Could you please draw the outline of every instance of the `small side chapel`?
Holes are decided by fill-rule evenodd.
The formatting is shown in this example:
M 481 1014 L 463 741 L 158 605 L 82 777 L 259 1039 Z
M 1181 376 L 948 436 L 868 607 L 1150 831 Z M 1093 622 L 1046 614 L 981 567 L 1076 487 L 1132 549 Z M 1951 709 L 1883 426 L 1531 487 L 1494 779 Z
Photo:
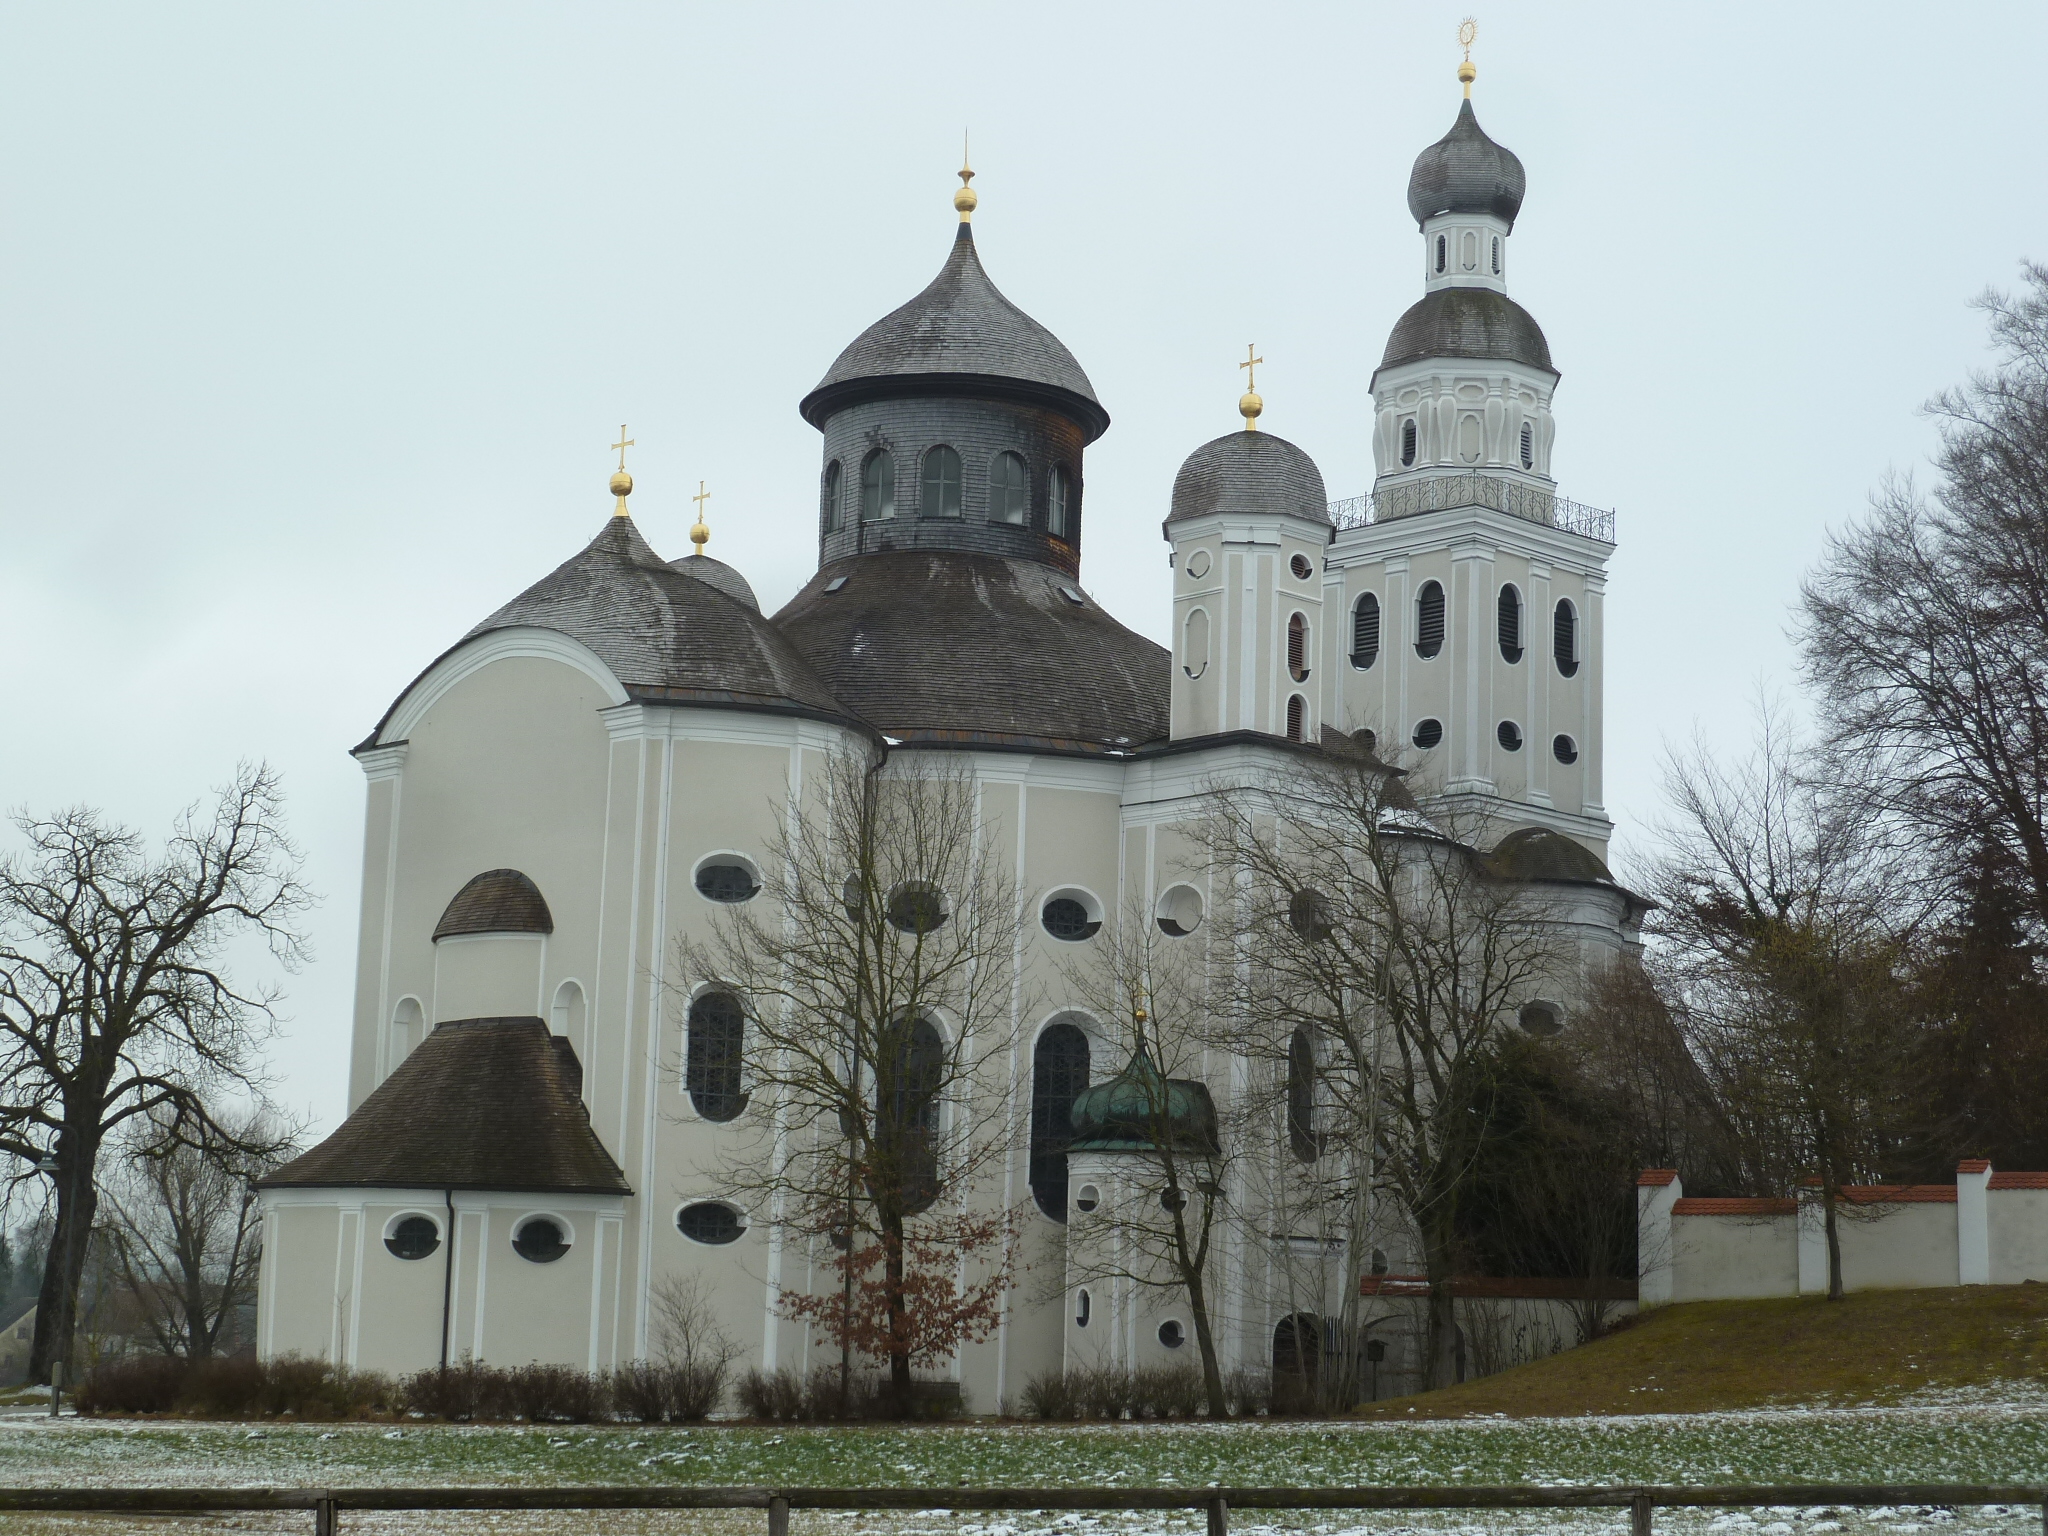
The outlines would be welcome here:
M 796 407 L 820 435 L 816 574 L 772 616 L 741 572 L 709 555 L 701 511 L 689 555 L 665 559 L 635 526 L 622 430 L 611 514 L 588 543 L 471 628 L 405 686 L 354 753 L 368 781 L 347 1120 L 264 1182 L 259 1347 L 396 1373 L 464 1359 L 606 1368 L 651 1352 L 651 1297 L 667 1276 L 698 1275 L 724 1329 L 760 1368 L 836 1362 L 838 1351 L 787 1314 L 783 1297 L 834 1282 L 828 1256 L 716 1181 L 720 1141 L 747 1111 L 738 1071 L 748 1021 L 713 978 L 675 975 L 680 940 L 703 935 L 722 905 L 763 899 L 763 865 L 779 818 L 838 748 L 867 743 L 968 762 L 986 816 L 1016 831 L 1008 874 L 1028 902 L 1016 964 L 1050 1006 L 1015 1020 L 1014 1093 L 1077 1139 L 1012 1147 L 1004 1176 L 1034 1277 L 1007 1294 L 992 1338 L 960 1349 L 948 1368 L 978 1410 L 1013 1404 L 1027 1379 L 1074 1362 L 1167 1363 L 1193 1353 L 1186 1316 L 1168 1296 L 1104 1284 L 1046 1287 L 1119 1147 L 1119 1074 L 1103 1023 L 1059 991 L 1103 926 L 1144 911 L 1177 943 L 1199 934 L 1215 900 L 1189 830 L 1207 788 L 1268 779 L 1309 755 L 1387 744 L 1477 826 L 1494 868 L 1539 889 L 1591 969 L 1638 947 L 1643 904 L 1610 876 L 1602 795 L 1604 591 L 1614 518 L 1560 498 L 1553 474 L 1557 372 L 1544 331 L 1506 288 L 1525 168 L 1478 125 L 1468 61 L 1455 122 L 1414 160 L 1406 204 L 1420 238 L 1422 292 L 1391 327 L 1364 420 L 1378 472 L 1370 494 L 1333 502 L 1309 453 L 1264 429 L 1251 367 L 1237 429 L 1194 448 L 1162 490 L 1173 650 L 1129 630 L 1083 586 L 1082 543 L 1091 521 L 1146 513 L 1088 501 L 1084 457 L 1112 420 L 1072 352 L 992 284 L 975 239 L 973 173 L 963 167 L 950 246 L 929 285 L 847 344 Z M 1216 1302 L 1227 1366 L 1264 1367 L 1297 1337 L 1302 1298 L 1275 1296 L 1256 1222 L 1224 1241 Z M 1573 997 L 1530 997 L 1527 1028 L 1571 1028 Z M 1371 1255 L 1342 1253 L 1331 1266 L 1326 1309 L 1366 1274 Z M 1230 1095 L 1229 1070 L 1208 1084 L 1175 1084 L 1197 1119 Z M 1417 1267 L 1395 1232 L 1385 1240 L 1396 1274 Z

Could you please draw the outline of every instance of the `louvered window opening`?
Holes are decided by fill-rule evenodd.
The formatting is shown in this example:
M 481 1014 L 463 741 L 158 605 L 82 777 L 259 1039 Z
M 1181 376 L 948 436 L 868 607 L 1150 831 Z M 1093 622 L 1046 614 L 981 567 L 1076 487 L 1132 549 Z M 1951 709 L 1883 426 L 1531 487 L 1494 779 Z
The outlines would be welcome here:
M 744 1035 L 744 1013 L 739 1001 L 728 993 L 712 992 L 699 997 L 691 1005 L 688 1015 L 685 1072 L 685 1085 L 695 1111 L 704 1119 L 722 1123 L 737 1118 L 748 1100 L 742 1086 Z
M 1439 745 L 1443 737 L 1443 728 L 1441 722 L 1434 718 L 1427 718 L 1417 723 L 1412 737 L 1415 747 L 1424 750 L 1430 750 Z
M 1375 663 L 1379 652 L 1381 619 L 1379 602 L 1375 594 L 1367 593 L 1360 600 L 1354 612 L 1354 632 L 1351 662 L 1355 669 L 1367 670 Z
M 1445 596 L 1440 584 L 1432 580 L 1424 583 L 1417 595 L 1417 625 L 1415 647 L 1417 655 L 1424 659 L 1434 658 L 1442 650 L 1445 634 Z
M 1412 466 L 1416 462 L 1417 450 L 1417 424 L 1412 418 L 1402 422 L 1400 460 L 1404 467 Z
M 1308 626 L 1304 615 L 1297 612 L 1289 617 L 1287 629 L 1287 663 L 1290 676 L 1297 682 L 1305 681 L 1309 674 L 1307 658 L 1308 640 Z
M 1524 422 L 1520 430 L 1520 463 L 1525 470 L 1533 469 L 1534 460 L 1533 441 L 1533 423 Z
M 1047 1217 L 1060 1222 L 1067 1221 L 1068 1164 L 1066 1150 L 1072 1139 L 1071 1109 L 1074 1099 L 1089 1085 L 1090 1049 L 1086 1034 L 1073 1024 L 1055 1023 L 1042 1032 L 1034 1049 L 1030 1133 L 1029 1181 L 1035 1201 Z
M 1435 270 L 1439 275 L 1445 271 L 1447 258 L 1447 241 L 1444 235 L 1440 234 L 1436 237 L 1435 252 Z
M 950 446 L 938 445 L 925 455 L 920 513 L 923 517 L 956 519 L 961 515 L 962 493 L 962 469 L 960 457 Z
M 1289 696 L 1286 709 L 1286 735 L 1288 740 L 1298 742 L 1304 740 L 1305 722 L 1305 700 L 1299 694 Z
M 1498 618 L 1498 644 L 1503 659 L 1511 664 L 1519 663 L 1523 656 L 1522 631 L 1522 602 L 1518 589 L 1510 583 L 1500 589 L 1497 606 Z
M 1492 273 L 1497 276 L 1501 274 L 1501 242 L 1499 237 L 1492 237 Z
M 1554 653 L 1557 669 L 1562 676 L 1573 677 L 1579 668 L 1578 628 L 1576 611 L 1568 600 L 1559 600 L 1554 611 Z

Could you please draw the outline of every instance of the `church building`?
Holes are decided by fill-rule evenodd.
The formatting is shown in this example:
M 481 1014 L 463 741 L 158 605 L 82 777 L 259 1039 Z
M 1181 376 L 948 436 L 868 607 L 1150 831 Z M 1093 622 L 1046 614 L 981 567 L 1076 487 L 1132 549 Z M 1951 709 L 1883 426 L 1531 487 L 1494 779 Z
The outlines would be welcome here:
M 1247 390 L 1241 427 L 1193 449 L 1149 508 L 1091 503 L 1085 457 L 1112 417 L 1068 346 L 995 287 L 973 234 L 976 196 L 963 169 L 950 245 L 928 286 L 845 345 L 796 407 L 820 435 L 817 505 L 781 514 L 817 535 L 817 572 L 777 613 L 764 614 L 745 575 L 703 551 L 665 559 L 636 527 L 623 460 L 596 536 L 430 661 L 353 751 L 368 781 L 347 1119 L 331 1136 L 265 1180 L 259 1346 L 397 1374 L 460 1359 L 607 1368 L 652 1352 L 652 1298 L 672 1276 L 696 1276 L 747 1366 L 808 1368 L 838 1357 L 781 1299 L 836 1282 L 829 1255 L 717 1181 L 720 1145 L 746 1110 L 736 1068 L 747 1019 L 714 978 L 680 974 L 680 954 L 729 905 L 760 899 L 778 825 L 836 752 L 869 745 L 966 764 L 1026 906 L 1016 996 L 1049 1000 L 1017 1019 L 1012 1094 L 1079 1094 L 1124 1072 L 1100 1020 L 1060 988 L 1104 928 L 1140 912 L 1173 937 L 1197 935 L 1218 897 L 1188 828 L 1217 784 L 1249 783 L 1334 750 L 1380 751 L 1485 830 L 1480 849 L 1567 914 L 1588 969 L 1636 948 L 1643 905 L 1608 874 L 1602 784 L 1603 593 L 1614 519 L 1559 498 L 1553 472 L 1557 372 L 1544 332 L 1506 287 L 1525 170 L 1477 121 L 1467 92 L 1450 130 L 1415 159 L 1406 207 L 1419 230 L 1422 292 L 1392 326 L 1363 420 L 1378 472 L 1370 494 L 1333 502 L 1309 453 L 1258 426 L 1262 401 Z M 1193 1353 L 1171 1297 L 1061 1293 L 1056 1280 L 1070 1212 L 1067 1162 L 1017 1139 L 1001 1192 L 1037 1256 L 987 1342 L 963 1346 L 947 1368 L 978 1411 L 1015 1404 L 1026 1380 L 1084 1358 L 1159 1365 Z M 1084 585 L 1083 543 L 1092 520 L 1161 517 L 1170 556 L 1171 650 L 1105 612 Z M 1268 1364 L 1287 1304 L 1267 1293 L 1254 1222 L 1225 1254 L 1218 1306 L 1227 1366 Z M 1569 1028 L 1573 998 L 1529 998 L 1527 1028 Z M 1335 1283 L 1355 1286 L 1368 1256 L 1349 1254 Z

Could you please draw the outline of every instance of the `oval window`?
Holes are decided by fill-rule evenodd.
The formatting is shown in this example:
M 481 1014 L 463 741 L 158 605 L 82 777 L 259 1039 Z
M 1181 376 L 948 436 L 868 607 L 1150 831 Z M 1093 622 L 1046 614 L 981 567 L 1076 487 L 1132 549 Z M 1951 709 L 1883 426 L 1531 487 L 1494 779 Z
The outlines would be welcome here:
M 423 1215 L 407 1215 L 391 1226 L 384 1240 L 388 1251 L 401 1260 L 415 1261 L 425 1259 L 437 1251 L 440 1245 L 439 1228 L 433 1220 Z
M 1515 722 L 1502 720 L 1497 727 L 1497 739 L 1503 750 L 1510 752 L 1518 752 L 1523 746 L 1523 736 L 1519 727 Z
M 1357 670 L 1369 670 L 1376 660 L 1380 646 L 1380 607 L 1377 595 L 1367 592 L 1359 600 L 1354 612 L 1354 629 L 1351 663 Z
M 1046 932 L 1057 939 L 1072 943 L 1092 938 L 1103 926 L 1078 893 L 1060 893 L 1047 900 L 1041 911 L 1041 923 Z
M 513 1235 L 512 1246 L 521 1257 L 536 1263 L 552 1263 L 568 1252 L 569 1238 L 562 1224 L 552 1217 L 534 1216 L 520 1223 Z
M 1308 580 L 1314 575 L 1314 568 L 1308 557 L 1298 553 L 1290 559 L 1290 569 L 1295 578 L 1304 581 Z
M 1569 735 L 1561 734 L 1553 739 L 1553 754 L 1559 763 L 1569 765 L 1576 762 L 1579 754 L 1575 741 Z
M 947 919 L 943 895 L 936 887 L 920 882 L 910 882 L 898 887 L 890 896 L 886 914 L 890 923 L 901 931 L 916 934 L 931 933 L 943 926 Z
M 722 903 L 740 903 L 752 899 L 760 890 L 754 871 L 747 865 L 732 859 L 712 859 L 699 866 L 695 875 L 695 888 L 706 899 Z
M 1089 1322 L 1091 1314 L 1091 1299 L 1089 1291 L 1084 1288 L 1076 1293 L 1075 1322 L 1077 1327 L 1085 1328 Z
M 1097 1209 L 1101 1202 L 1101 1195 L 1098 1187 L 1091 1183 L 1085 1183 L 1077 1188 L 1074 1195 L 1074 1207 L 1084 1213 L 1090 1213 Z
M 1494 236 L 1492 239 L 1491 254 L 1492 273 L 1497 276 L 1501 274 L 1501 242 L 1499 236 Z
M 742 1088 L 745 1016 L 739 1000 L 727 992 L 708 992 L 693 1001 L 688 1011 L 685 1056 L 685 1084 L 693 1107 L 703 1119 L 721 1123 L 735 1119 L 745 1108 L 748 1096 Z
M 737 1211 L 722 1202 L 697 1202 L 685 1206 L 679 1211 L 676 1219 L 678 1230 L 692 1241 L 709 1245 L 722 1245 L 734 1242 L 742 1235 L 744 1229 Z
M 1445 597 L 1443 588 L 1436 580 L 1424 582 L 1417 595 L 1417 625 L 1415 647 L 1417 655 L 1424 659 L 1434 658 L 1442 650 L 1445 634 Z
M 1169 1349 L 1177 1349 L 1183 1346 L 1186 1336 L 1183 1324 L 1177 1320 L 1169 1319 L 1160 1324 L 1157 1333 L 1160 1344 Z
M 1445 235 L 1439 234 L 1435 240 L 1435 271 L 1440 274 L 1445 271 L 1447 260 L 1447 241 Z
M 1443 736 L 1443 728 L 1441 722 L 1434 718 L 1425 718 L 1415 726 L 1412 739 L 1416 747 L 1423 750 L 1433 749 L 1441 743 Z

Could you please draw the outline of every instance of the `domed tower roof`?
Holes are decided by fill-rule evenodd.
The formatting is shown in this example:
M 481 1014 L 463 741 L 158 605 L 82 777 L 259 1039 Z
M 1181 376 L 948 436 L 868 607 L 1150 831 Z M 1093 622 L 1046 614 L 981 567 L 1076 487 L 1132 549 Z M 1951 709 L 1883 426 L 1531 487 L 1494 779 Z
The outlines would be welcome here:
M 721 561 L 698 552 L 669 562 L 670 568 L 704 582 L 758 613 L 759 603 L 751 585 L 737 569 Z
M 1391 331 L 1380 368 L 1387 368 L 1412 361 L 1445 358 L 1500 359 L 1556 373 L 1544 333 L 1532 314 L 1504 294 L 1489 288 L 1446 287 L 1430 292 L 1404 312 Z
M 1067 1151 L 1150 1151 L 1163 1149 L 1214 1152 L 1219 1144 L 1217 1112 L 1207 1086 L 1197 1080 L 1165 1079 L 1141 1047 L 1118 1076 L 1087 1088 L 1073 1099 L 1070 1114 L 1073 1137 Z
M 1525 194 L 1526 180 L 1522 163 L 1514 153 L 1490 139 L 1478 124 L 1470 100 L 1467 96 L 1449 133 L 1419 154 L 1411 172 L 1407 196 L 1409 209 L 1420 227 L 1429 217 L 1446 213 L 1483 213 L 1502 218 L 1511 230 Z
M 1082 424 L 1089 442 L 1105 432 L 1110 420 L 1077 360 L 1058 338 L 1004 296 L 989 279 L 980 262 L 969 223 L 962 220 L 948 258 L 934 280 L 913 299 L 867 328 L 845 349 L 799 406 L 803 418 L 820 429 L 835 411 L 862 400 L 944 393 L 976 393 L 1046 405 Z
M 1218 513 L 1290 516 L 1316 522 L 1329 523 L 1328 500 L 1322 475 L 1310 456 L 1295 444 L 1266 431 L 1238 431 L 1221 436 L 1197 448 L 1183 463 L 1173 487 L 1168 523 Z

